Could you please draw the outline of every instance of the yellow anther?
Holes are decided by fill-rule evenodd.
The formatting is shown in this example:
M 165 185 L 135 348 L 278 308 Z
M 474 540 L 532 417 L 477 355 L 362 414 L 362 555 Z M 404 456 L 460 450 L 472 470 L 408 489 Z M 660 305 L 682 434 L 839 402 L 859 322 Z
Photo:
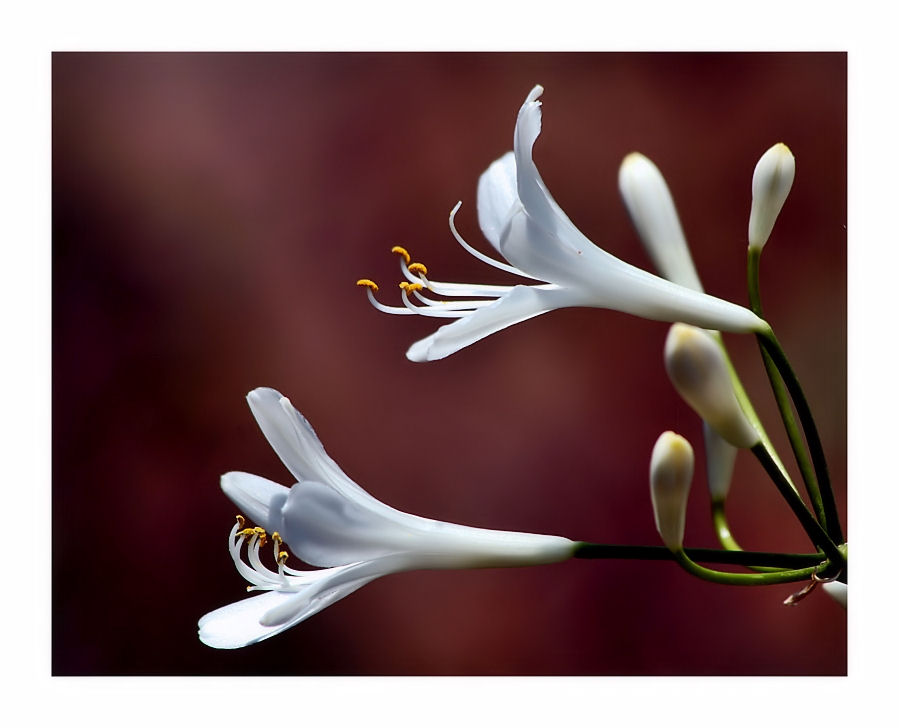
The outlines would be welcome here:
M 238 526 L 239 529 L 243 529 L 245 525 L 246 521 L 246 520 L 242 515 L 238 514 L 236 517 Z
M 288 557 L 288 552 L 283 550 L 278 553 L 277 558 L 277 563 L 280 565 L 284 565 Z
M 379 291 L 376 283 L 369 279 L 359 279 L 356 283 L 357 286 L 367 287 L 368 288 L 375 292 Z
M 415 274 L 415 273 L 420 274 L 426 276 L 428 272 L 425 265 L 417 262 L 408 265 L 409 272 Z
M 274 542 L 278 543 L 282 542 L 282 538 L 280 536 L 279 532 L 275 531 L 271 535 Z
M 407 250 L 400 246 L 395 246 L 391 248 L 391 253 L 399 254 L 403 257 L 407 266 L 411 261 L 411 257 Z
M 266 530 L 263 528 L 258 526 L 253 529 L 255 532 L 261 536 L 266 535 Z
M 400 288 L 409 293 L 423 289 L 423 285 L 419 283 L 411 283 L 407 281 L 402 281 L 399 285 Z
M 250 537 L 256 534 L 255 530 L 252 528 L 245 528 L 237 533 L 236 535 L 245 538 Z

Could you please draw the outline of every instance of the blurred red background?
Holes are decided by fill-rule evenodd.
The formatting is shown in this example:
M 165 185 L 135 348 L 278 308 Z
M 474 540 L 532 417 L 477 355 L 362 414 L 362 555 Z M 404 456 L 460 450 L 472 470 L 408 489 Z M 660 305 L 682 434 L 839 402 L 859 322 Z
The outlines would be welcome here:
M 333 458 L 369 492 L 400 510 L 470 525 L 547 533 L 600 542 L 657 544 L 647 484 L 648 458 L 658 433 L 675 428 L 701 449 L 700 424 L 669 386 L 660 358 L 667 325 L 594 309 L 557 311 L 504 331 L 440 363 L 412 364 L 403 357 L 409 344 L 433 330 L 432 320 L 377 314 L 353 282 L 373 277 L 388 303 L 400 274 L 390 246 L 404 244 L 440 281 L 503 282 L 502 275 L 472 259 L 453 242 L 445 220 L 456 200 L 464 201 L 456 223 L 469 242 L 485 247 L 477 227 L 475 192 L 478 175 L 511 146 L 515 113 L 534 83 L 544 84 L 544 126 L 534 156 L 554 197 L 589 238 L 630 263 L 650 267 L 617 194 L 617 165 L 633 149 L 652 158 L 668 179 L 706 291 L 745 303 L 745 241 L 753 166 L 769 145 L 784 140 L 797 156 L 796 183 L 763 256 L 764 307 L 798 372 L 817 416 L 842 514 L 846 498 L 846 54 L 763 54 L 119 54 L 57 53 L 53 59 L 53 664 L 54 674 L 383 674 L 640 675 L 845 674 L 847 645 L 845 612 L 821 592 L 792 609 L 780 604 L 797 586 L 739 589 L 700 582 L 667 563 L 577 561 L 527 569 L 411 573 L 384 577 L 275 639 L 236 652 L 214 651 L 196 640 L 196 621 L 203 613 L 246 596 L 225 548 L 236 508 L 219 492 L 219 475 L 245 469 L 289 484 L 289 476 L 256 427 L 243 396 L 256 385 L 279 388 L 310 419 Z M 730 500 L 731 528 L 746 549 L 806 551 L 809 542 L 754 459 L 740 458 Z M 727 335 L 733 358 L 782 457 L 789 455 L 753 339 Z M 686 543 L 715 547 L 701 464 L 691 496 Z

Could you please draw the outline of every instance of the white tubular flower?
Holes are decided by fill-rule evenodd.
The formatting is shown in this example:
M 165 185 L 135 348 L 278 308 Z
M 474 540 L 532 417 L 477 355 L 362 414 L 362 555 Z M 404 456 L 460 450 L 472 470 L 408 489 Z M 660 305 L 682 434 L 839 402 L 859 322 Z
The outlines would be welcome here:
M 304 620 L 380 576 L 410 570 L 522 566 L 560 562 L 571 557 L 575 543 L 563 537 L 482 529 L 437 521 L 401 512 L 378 501 L 356 484 L 329 457 L 308 422 L 275 390 L 260 387 L 248 394 L 249 405 L 263 433 L 298 483 L 289 488 L 252 474 L 234 472 L 224 475 L 221 484 L 225 494 L 259 526 L 247 529 L 242 515 L 229 534 L 229 550 L 238 571 L 250 584 L 247 590 L 266 592 L 213 611 L 199 621 L 199 639 L 209 646 L 227 649 L 243 647 L 279 633 Z M 287 552 L 280 549 L 284 543 L 303 561 L 321 569 L 299 570 L 286 567 Z M 274 544 L 277 571 L 264 566 L 259 551 L 270 538 Z M 247 562 L 241 556 L 243 543 L 247 544 Z
M 694 455 L 692 447 L 686 439 L 672 431 L 666 431 L 658 438 L 653 449 L 650 464 L 650 490 L 656 526 L 664 544 L 672 551 L 676 552 L 682 549 L 684 536 L 687 502 L 691 485 L 694 467 Z
M 514 149 L 493 163 L 480 178 L 478 189 L 478 216 L 482 232 L 506 262 L 484 255 L 462 240 L 453 223 L 458 204 L 450 214 L 450 228 L 457 241 L 473 256 L 505 272 L 539 282 L 532 285 L 471 285 L 431 281 L 421 263 L 411 264 L 406 250 L 394 249 L 402 255 L 401 267 L 406 280 L 401 284 L 404 307 L 385 306 L 374 299 L 375 284 L 366 278 L 358 283 L 367 287 L 370 300 L 380 311 L 459 319 L 411 346 L 406 356 L 415 362 L 442 359 L 502 329 L 551 310 L 576 306 L 608 308 L 659 321 L 683 321 L 704 327 L 736 332 L 767 331 L 768 325 L 748 309 L 665 280 L 622 261 L 593 244 L 572 223 L 548 192 L 532 158 L 533 146 L 541 130 L 540 86 L 534 87 L 519 112 L 514 133 Z M 425 290 L 442 298 L 438 301 L 422 294 Z
M 709 333 L 698 328 L 682 324 L 674 324 L 669 331 L 664 351 L 665 365 L 671 381 L 679 393 L 698 415 L 731 444 L 739 448 L 750 448 L 759 442 L 761 438 L 758 432 L 749 421 L 737 400 L 721 349 Z
M 658 167 L 644 155 L 634 152 L 624 158 L 619 170 L 619 189 L 633 224 L 645 248 L 659 273 L 668 280 L 696 291 L 703 291 L 677 212 L 671 193 Z
M 784 143 L 778 143 L 764 153 L 755 167 L 752 183 L 752 201 L 748 231 L 749 249 L 761 250 L 770 236 L 772 229 L 789 193 L 795 177 L 795 159 L 789 148 Z

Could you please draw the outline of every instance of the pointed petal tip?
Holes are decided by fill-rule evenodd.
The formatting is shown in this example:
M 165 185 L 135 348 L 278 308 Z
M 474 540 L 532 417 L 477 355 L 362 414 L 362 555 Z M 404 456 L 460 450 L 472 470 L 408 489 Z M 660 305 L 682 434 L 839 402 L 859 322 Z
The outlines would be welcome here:
M 290 488 L 256 475 L 235 471 L 223 474 L 220 480 L 220 487 L 225 494 L 241 511 L 250 521 L 269 530 L 277 530 L 280 526 L 280 511 L 287 498 Z
M 434 334 L 412 344 L 406 352 L 407 359 L 413 362 L 418 363 L 432 361 L 445 357 L 432 357 L 430 353 L 431 346 L 433 342 Z

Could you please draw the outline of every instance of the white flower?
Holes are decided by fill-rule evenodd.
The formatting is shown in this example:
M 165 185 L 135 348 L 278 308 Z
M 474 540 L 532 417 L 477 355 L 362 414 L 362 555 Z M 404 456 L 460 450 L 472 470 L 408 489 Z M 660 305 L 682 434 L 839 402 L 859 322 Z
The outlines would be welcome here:
M 213 611 L 199 621 L 199 639 L 209 646 L 226 649 L 243 647 L 272 636 L 300 622 L 380 576 L 409 570 L 499 567 L 544 564 L 562 561 L 571 556 L 575 543 L 563 537 L 481 529 L 432 520 L 401 512 L 378 501 L 356 484 L 330 459 L 308 422 L 276 390 L 260 388 L 248 393 L 250 407 L 263 433 L 298 483 L 289 488 L 252 474 L 231 472 L 222 477 L 222 490 L 259 526 L 245 529 L 242 516 L 229 534 L 229 551 L 240 574 L 252 585 L 248 589 L 266 592 Z M 299 559 L 321 569 L 299 570 L 286 567 L 287 553 L 279 548 L 285 542 Z M 260 549 L 269 538 L 274 542 L 277 571 L 266 567 L 260 559 Z M 248 548 L 247 563 L 240 556 L 245 541 Z
M 687 503 L 694 469 L 694 458 L 693 449 L 685 438 L 671 431 L 666 431 L 658 438 L 652 452 L 650 466 L 650 490 L 656 526 L 664 544 L 672 551 L 678 551 L 682 548 L 684 535 Z
M 737 399 L 721 348 L 708 332 L 699 328 L 680 323 L 672 325 L 666 340 L 664 354 L 666 370 L 672 383 L 682 397 L 698 415 L 732 445 L 739 448 L 751 448 L 761 440 L 761 436 L 748 419 Z
M 760 251 L 767 241 L 789 193 L 795 177 L 795 159 L 792 153 L 784 143 L 778 143 L 765 152 L 759 160 L 754 171 L 752 183 L 752 200 L 748 230 L 749 247 Z
M 459 319 L 411 346 L 406 356 L 413 361 L 439 360 L 503 328 L 555 309 L 576 306 L 608 308 L 659 321 L 683 321 L 707 328 L 738 332 L 765 331 L 768 324 L 744 307 L 681 286 L 623 262 L 590 242 L 572 223 L 548 192 L 532 158 L 532 148 L 541 130 L 540 86 L 534 87 L 519 112 L 514 133 L 514 149 L 493 163 L 480 178 L 478 189 L 478 218 L 483 234 L 507 262 L 496 260 L 476 251 L 458 235 L 453 220 L 458 204 L 450 216 L 450 227 L 457 240 L 468 252 L 496 268 L 539 283 L 528 285 L 470 285 L 430 281 L 422 264 L 412 264 L 405 250 L 397 249 L 403 255 L 402 270 L 408 280 L 401 284 L 404 307 L 383 306 L 373 297 L 376 286 L 365 278 L 358 283 L 367 287 L 370 300 L 379 310 Z M 421 294 L 425 289 L 444 299 L 461 299 L 437 301 Z

